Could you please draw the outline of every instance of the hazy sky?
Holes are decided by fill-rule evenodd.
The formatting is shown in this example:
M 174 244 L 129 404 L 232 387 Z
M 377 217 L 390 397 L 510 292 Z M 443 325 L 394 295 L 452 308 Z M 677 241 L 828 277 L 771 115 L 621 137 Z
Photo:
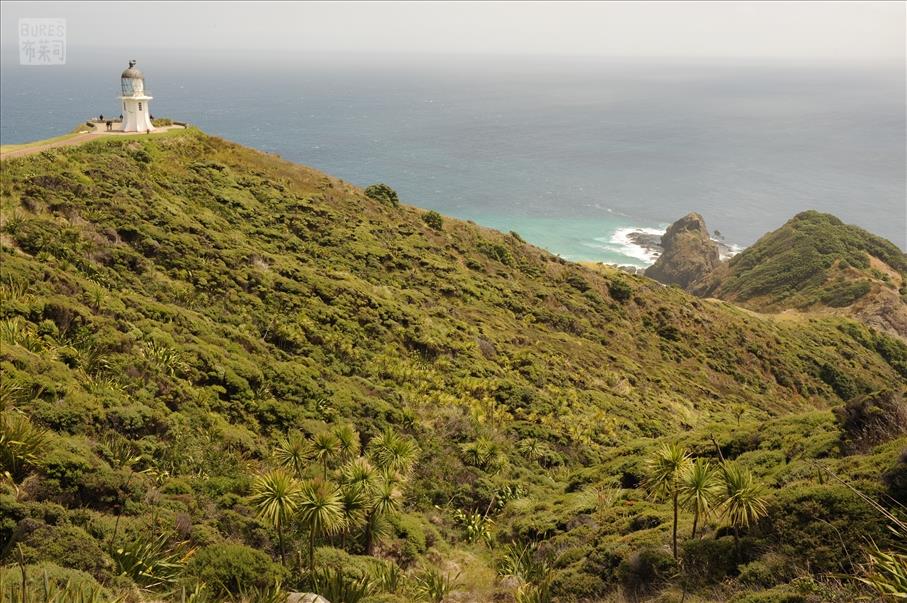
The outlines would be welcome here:
M 904 59 L 907 13 L 904 2 L 728 2 L 572 3 L 568 2 L 398 3 L 178 3 L 2 2 L 2 46 L 16 46 L 16 24 L 20 17 L 66 17 L 70 52 L 81 47 L 220 49 L 307 52 L 347 52 L 527 54 L 755 58 L 850 61 Z

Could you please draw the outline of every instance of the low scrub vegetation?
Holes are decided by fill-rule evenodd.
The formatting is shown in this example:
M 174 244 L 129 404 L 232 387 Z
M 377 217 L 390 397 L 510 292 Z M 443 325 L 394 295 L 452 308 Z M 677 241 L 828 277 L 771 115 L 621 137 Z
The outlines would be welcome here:
M 845 319 L 774 320 L 607 268 L 587 271 L 507 235 L 407 207 L 387 184 L 361 190 L 306 168 L 187 129 L 141 140 L 107 139 L 3 162 L 0 238 L 0 592 L 10 600 L 285 601 L 287 592 L 320 591 L 331 603 L 478 600 L 529 602 L 619 600 L 849 600 L 898 587 L 898 537 L 885 526 L 899 519 L 907 485 L 903 431 L 890 428 L 903 406 L 907 345 Z

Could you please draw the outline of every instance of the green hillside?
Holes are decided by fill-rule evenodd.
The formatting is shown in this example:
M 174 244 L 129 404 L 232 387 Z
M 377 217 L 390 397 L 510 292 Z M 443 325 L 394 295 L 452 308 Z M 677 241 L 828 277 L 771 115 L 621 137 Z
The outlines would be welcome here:
M 845 224 L 834 216 L 808 210 L 797 215 L 780 228 L 764 236 L 754 244 L 702 279 L 690 289 L 697 293 L 743 303 L 760 310 L 775 311 L 785 309 L 852 308 L 850 315 L 907 337 L 907 256 L 895 245 L 856 226 Z
M 262 600 L 275 579 L 287 590 L 328 590 L 369 580 L 372 601 L 436 600 L 447 579 L 456 601 L 592 601 L 687 595 L 686 600 L 748 600 L 761 595 L 850 599 L 862 586 L 830 576 L 857 573 L 870 537 L 882 548 L 895 539 L 871 506 L 824 472 L 829 470 L 885 506 L 905 497 L 903 390 L 907 379 L 907 344 L 840 317 L 768 319 L 723 302 L 703 300 L 644 278 L 571 264 L 508 235 L 399 204 L 388 187 L 360 188 L 280 159 L 190 130 L 131 140 L 111 139 L 2 162 L 2 246 L 0 332 L 0 462 L 6 475 L 0 500 L 4 593 L 15 587 L 23 566 L 36 589 L 44 579 L 152 600 L 159 597 Z M 693 515 L 680 513 L 680 564 L 672 558 L 672 504 L 650 494 L 647 459 L 664 443 L 681 443 L 696 457 L 737 461 L 765 488 L 766 515 L 734 535 L 721 514 L 704 514 L 692 539 Z M 302 507 L 263 515 L 262 492 L 283 490 Z M 880 258 L 904 276 L 903 255 L 878 242 Z M 869 270 L 859 252 L 847 247 L 849 265 Z M 345 517 L 317 516 L 341 501 Z

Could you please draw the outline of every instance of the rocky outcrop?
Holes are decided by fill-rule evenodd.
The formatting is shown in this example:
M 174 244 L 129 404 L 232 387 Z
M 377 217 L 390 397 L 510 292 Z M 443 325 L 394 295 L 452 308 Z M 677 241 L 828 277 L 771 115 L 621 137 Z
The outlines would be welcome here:
M 860 321 L 871 327 L 907 340 L 907 304 L 895 288 L 876 283 L 871 291 L 851 306 L 840 309 L 836 312 Z
M 715 269 L 720 263 L 719 247 L 710 237 L 703 218 L 697 213 L 690 213 L 671 225 L 662 237 L 663 252 L 656 262 L 645 271 L 646 276 L 668 285 L 676 285 L 686 289 L 695 281 Z

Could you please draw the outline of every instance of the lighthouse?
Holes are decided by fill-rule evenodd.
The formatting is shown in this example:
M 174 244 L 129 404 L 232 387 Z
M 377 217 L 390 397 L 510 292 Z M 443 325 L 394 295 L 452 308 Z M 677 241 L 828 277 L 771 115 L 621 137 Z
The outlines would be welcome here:
M 141 71 L 135 67 L 137 61 L 131 60 L 127 69 L 122 72 L 121 79 L 122 97 L 121 95 L 123 117 L 122 122 L 122 132 L 146 132 L 154 129 L 151 123 L 149 107 L 149 101 L 153 98 L 144 90 L 144 77 Z

